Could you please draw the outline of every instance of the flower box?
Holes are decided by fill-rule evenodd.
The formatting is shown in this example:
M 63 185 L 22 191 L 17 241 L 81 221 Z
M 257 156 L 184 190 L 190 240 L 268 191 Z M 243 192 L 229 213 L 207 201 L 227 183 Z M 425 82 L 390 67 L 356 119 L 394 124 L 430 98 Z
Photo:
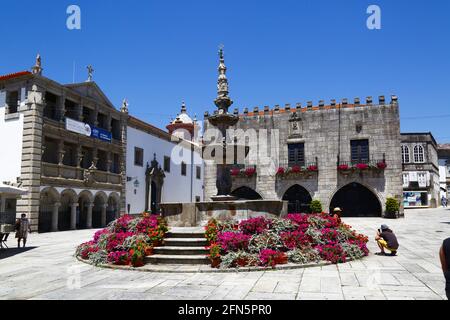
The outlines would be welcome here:
M 381 162 L 377 163 L 377 168 L 381 170 L 385 170 L 387 167 L 387 166 L 386 162 Z

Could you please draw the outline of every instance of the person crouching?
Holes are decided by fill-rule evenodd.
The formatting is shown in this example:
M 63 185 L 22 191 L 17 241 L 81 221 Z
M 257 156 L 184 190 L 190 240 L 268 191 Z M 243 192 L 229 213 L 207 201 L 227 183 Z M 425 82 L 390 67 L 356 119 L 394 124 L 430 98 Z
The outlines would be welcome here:
M 378 230 L 375 239 L 381 251 L 380 253 L 377 253 L 377 255 L 382 255 L 382 256 L 386 255 L 385 249 L 386 249 L 390 252 L 389 256 L 396 256 L 399 246 L 399 244 L 396 236 L 392 230 L 386 225 L 382 225 L 380 230 Z

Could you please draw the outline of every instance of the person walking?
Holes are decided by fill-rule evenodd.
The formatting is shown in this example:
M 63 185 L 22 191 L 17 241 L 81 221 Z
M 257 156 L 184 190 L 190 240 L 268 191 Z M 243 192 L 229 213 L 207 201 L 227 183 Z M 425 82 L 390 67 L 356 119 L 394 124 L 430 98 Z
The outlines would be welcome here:
M 31 233 L 31 228 L 30 223 L 27 217 L 26 218 L 26 214 L 21 214 L 21 219 L 16 222 L 16 236 L 15 236 L 18 240 L 18 248 L 20 248 L 20 243 L 22 239 L 23 243 L 23 247 L 25 248 L 27 240 L 28 234 L 29 233 Z
M 444 208 L 448 207 L 447 206 L 447 198 L 443 195 L 441 199 L 441 203 Z
M 375 239 L 381 251 L 380 253 L 377 253 L 377 255 L 382 255 L 382 256 L 386 255 L 385 250 L 386 249 L 390 251 L 391 251 L 390 256 L 396 256 L 399 245 L 397 238 L 393 231 L 386 225 L 382 225 L 380 230 L 378 230 Z
M 447 298 L 450 300 L 450 238 L 447 238 L 443 243 L 440 250 L 439 254 L 442 267 L 446 281 L 446 290 L 445 288 Z

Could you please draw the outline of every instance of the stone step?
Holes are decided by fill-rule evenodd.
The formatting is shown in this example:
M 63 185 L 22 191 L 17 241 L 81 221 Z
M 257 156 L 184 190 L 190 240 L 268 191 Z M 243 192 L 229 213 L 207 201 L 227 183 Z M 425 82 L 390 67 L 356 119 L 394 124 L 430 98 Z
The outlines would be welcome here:
M 208 257 L 204 255 L 163 255 L 157 254 L 155 255 L 149 256 L 145 258 L 145 262 L 151 264 L 181 264 L 202 265 L 207 265 L 211 263 Z
M 204 232 L 168 232 L 167 234 L 166 232 L 165 238 L 184 238 L 188 239 L 197 238 L 205 238 L 205 236 Z
M 207 242 L 205 238 L 165 238 L 164 241 L 164 246 L 173 247 L 203 247 L 207 246 Z
M 164 255 L 207 255 L 209 251 L 202 246 L 196 247 L 192 247 L 184 246 L 186 247 L 174 246 L 162 246 L 164 247 L 160 247 L 154 248 L 154 252 L 155 254 Z

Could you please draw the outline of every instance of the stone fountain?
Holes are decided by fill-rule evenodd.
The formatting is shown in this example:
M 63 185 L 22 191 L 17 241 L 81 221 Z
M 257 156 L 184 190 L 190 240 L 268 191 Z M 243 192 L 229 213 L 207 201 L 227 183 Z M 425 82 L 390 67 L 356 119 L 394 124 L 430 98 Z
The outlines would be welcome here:
M 221 221 L 234 220 L 241 220 L 263 215 L 282 216 L 287 215 L 287 202 L 278 200 L 250 200 L 238 199 L 231 195 L 232 187 L 231 166 L 240 164 L 239 156 L 248 157 L 250 148 L 244 144 L 239 144 L 237 140 L 227 136 L 227 129 L 239 123 L 239 115 L 229 114 L 228 109 L 234 103 L 229 96 L 229 89 L 224 58 L 223 48 L 219 50 L 220 65 L 219 63 L 218 95 L 214 102 L 218 110 L 213 115 L 208 117 L 208 122 L 219 131 L 222 140 L 211 143 L 202 147 L 204 160 L 211 160 L 216 163 L 217 171 L 216 185 L 217 189 L 217 195 L 212 197 L 210 202 L 188 203 L 165 203 L 161 204 L 162 211 L 171 226 L 182 227 L 192 227 L 205 225 L 208 220 L 213 217 Z M 220 151 L 223 155 L 218 155 L 215 151 Z

